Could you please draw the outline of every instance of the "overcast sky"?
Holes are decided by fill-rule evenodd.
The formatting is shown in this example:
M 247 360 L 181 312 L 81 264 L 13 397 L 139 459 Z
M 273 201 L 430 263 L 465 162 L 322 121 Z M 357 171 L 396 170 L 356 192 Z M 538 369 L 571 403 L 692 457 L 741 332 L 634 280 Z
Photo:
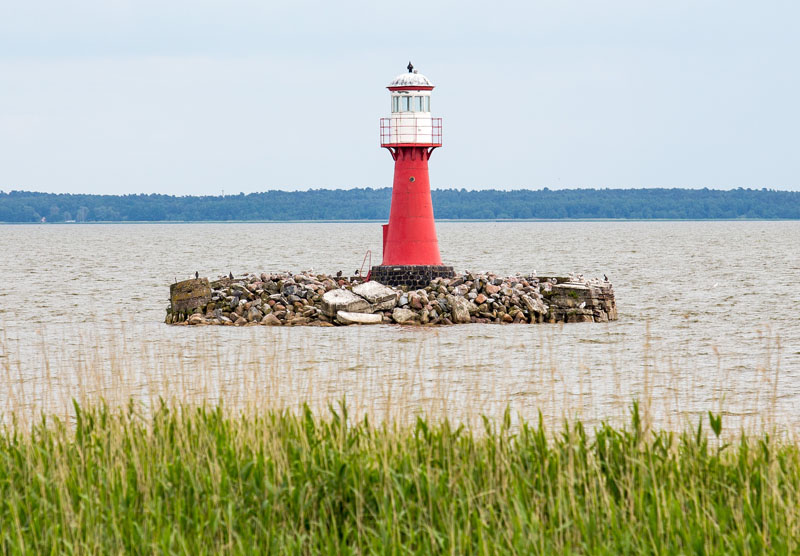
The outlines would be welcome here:
M 22 189 L 53 192 L 211 194 L 287 189 L 375 187 L 391 186 L 393 160 L 378 145 L 378 121 L 391 108 L 386 84 L 411 62 L 434 83 L 432 112 L 444 118 L 444 146 L 431 157 L 432 186 L 442 188 L 687 187 L 800 189 L 800 1 L 726 0 L 450 2 L 419 1 L 381 2 L 80 0 L 76 1 L 0 1 L 0 190 Z

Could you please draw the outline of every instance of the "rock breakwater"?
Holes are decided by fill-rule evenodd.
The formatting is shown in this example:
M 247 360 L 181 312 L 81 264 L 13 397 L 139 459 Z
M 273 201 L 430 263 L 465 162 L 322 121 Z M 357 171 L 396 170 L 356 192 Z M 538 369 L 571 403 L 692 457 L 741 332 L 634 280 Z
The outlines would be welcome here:
M 327 326 L 361 324 L 443 325 L 469 323 L 526 324 L 568 322 L 605 322 L 617 320 L 617 313 L 613 289 L 610 282 L 573 275 L 562 277 L 523 276 L 501 277 L 488 273 L 466 273 L 450 278 L 436 278 L 423 288 L 391 287 L 372 281 L 305 272 L 297 274 L 254 274 L 239 278 L 221 277 L 214 281 L 202 278 L 172 284 L 165 323 L 180 325 L 214 325 Z

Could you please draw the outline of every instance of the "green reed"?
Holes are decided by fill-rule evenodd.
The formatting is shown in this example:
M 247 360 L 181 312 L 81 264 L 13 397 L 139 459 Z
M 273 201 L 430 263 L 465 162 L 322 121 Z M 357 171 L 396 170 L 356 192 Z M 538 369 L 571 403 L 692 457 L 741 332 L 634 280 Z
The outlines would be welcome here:
M 349 421 L 344 405 L 322 418 L 309 412 L 293 413 L 234 414 L 221 408 L 159 407 L 143 416 L 136 408 L 77 407 L 73 423 L 47 418 L 26 431 L 10 426 L 0 433 L 0 546 L 4 553 L 323 553 L 327 554 L 370 553 L 664 553 L 668 554 L 797 553 L 800 547 L 800 454 L 797 443 L 776 440 L 768 435 L 742 436 L 731 446 L 720 441 L 721 417 L 709 413 L 710 435 L 700 425 L 686 433 L 645 432 L 636 403 L 627 427 L 602 426 L 588 434 L 580 422 L 567 423 L 557 434 L 546 431 L 541 423 L 512 425 L 508 412 L 498 423 L 485 418 L 483 431 L 419 419 L 414 426 Z

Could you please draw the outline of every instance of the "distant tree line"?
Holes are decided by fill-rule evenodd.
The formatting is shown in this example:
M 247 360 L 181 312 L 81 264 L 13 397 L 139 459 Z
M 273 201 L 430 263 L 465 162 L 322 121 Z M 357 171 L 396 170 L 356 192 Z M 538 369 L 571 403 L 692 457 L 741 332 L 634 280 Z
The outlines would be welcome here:
M 214 196 L 56 194 L 20 191 L 0 192 L 0 222 L 195 221 L 268 220 L 384 220 L 388 218 L 391 200 L 391 188 L 358 188 L 349 190 L 269 191 L 260 193 Z M 545 190 L 487 190 L 471 191 L 454 189 L 434 190 L 432 194 L 436 218 L 443 219 L 800 219 L 800 192 L 757 189 L 713 190 L 709 189 L 585 189 Z

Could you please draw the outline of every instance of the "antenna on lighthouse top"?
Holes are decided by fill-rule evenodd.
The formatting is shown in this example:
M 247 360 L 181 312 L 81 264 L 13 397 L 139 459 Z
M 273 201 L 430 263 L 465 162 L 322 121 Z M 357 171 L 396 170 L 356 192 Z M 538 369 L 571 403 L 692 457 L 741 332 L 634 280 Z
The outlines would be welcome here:
M 413 64 L 409 61 L 409 63 L 407 67 L 409 73 L 413 73 L 412 72 L 414 68 Z

